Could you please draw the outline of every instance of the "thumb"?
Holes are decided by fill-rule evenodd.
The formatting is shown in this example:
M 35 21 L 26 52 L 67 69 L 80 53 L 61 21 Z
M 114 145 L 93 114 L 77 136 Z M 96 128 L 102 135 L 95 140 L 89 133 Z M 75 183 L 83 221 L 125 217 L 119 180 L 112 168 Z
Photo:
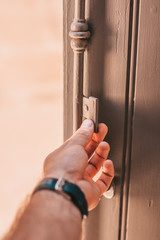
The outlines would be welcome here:
M 81 126 L 73 135 L 70 139 L 71 143 L 72 141 L 74 145 L 80 145 L 84 147 L 86 147 L 88 143 L 89 143 L 92 138 L 94 130 L 94 125 L 92 120 L 84 120 Z

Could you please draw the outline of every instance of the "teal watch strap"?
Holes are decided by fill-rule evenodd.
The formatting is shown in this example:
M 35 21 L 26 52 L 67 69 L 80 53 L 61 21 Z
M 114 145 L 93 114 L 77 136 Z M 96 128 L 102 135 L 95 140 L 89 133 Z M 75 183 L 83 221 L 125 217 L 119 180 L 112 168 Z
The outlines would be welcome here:
M 33 192 L 33 194 L 40 190 L 49 190 L 67 194 L 72 202 L 77 206 L 81 213 L 83 219 L 84 218 L 88 216 L 88 205 L 84 194 L 79 187 L 75 184 L 71 183 L 66 180 L 62 178 L 57 179 L 55 178 L 44 178 L 40 183 L 35 189 Z

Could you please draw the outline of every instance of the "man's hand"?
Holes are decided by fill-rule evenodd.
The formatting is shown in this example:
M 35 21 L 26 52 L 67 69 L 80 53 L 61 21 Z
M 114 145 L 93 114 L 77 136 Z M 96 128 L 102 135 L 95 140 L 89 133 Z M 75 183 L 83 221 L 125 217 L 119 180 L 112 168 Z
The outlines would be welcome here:
M 99 124 L 99 132 L 95 135 L 94 130 L 93 122 L 90 120 L 85 120 L 79 129 L 75 132 L 73 136 L 69 139 L 60 147 L 49 155 L 46 159 L 44 165 L 44 177 L 56 177 L 54 178 L 64 177 L 65 179 L 78 185 L 84 193 L 88 203 L 89 210 L 93 209 L 99 203 L 99 199 L 102 195 L 109 187 L 114 176 L 114 169 L 113 164 L 111 160 L 106 160 L 108 156 L 110 148 L 109 144 L 106 142 L 102 142 L 108 130 L 107 126 L 103 123 Z M 101 174 L 96 182 L 92 179 L 99 171 L 103 166 Z
M 89 120 L 85 120 L 82 125 L 72 137 L 66 141 L 63 145 L 48 156 L 45 161 L 44 166 L 44 177 L 51 177 L 55 178 L 64 177 L 65 179 L 78 185 L 86 196 L 89 210 L 93 209 L 98 203 L 101 196 L 107 189 L 111 183 L 114 175 L 114 169 L 112 161 L 106 160 L 110 148 L 108 143 L 102 142 L 107 132 L 107 128 L 105 124 L 99 124 L 99 133 L 93 133 L 93 123 Z M 30 240 L 43 239 L 55 239 L 59 240 L 63 239 L 78 240 L 81 238 L 82 228 L 82 220 L 80 212 L 77 207 L 74 206 L 71 201 L 67 201 L 64 197 L 56 193 L 49 191 L 39 191 L 33 195 L 25 209 L 19 217 L 15 220 L 13 225 L 7 235 L 2 240 L 17 240 L 26 239 Z M 101 174 L 96 182 L 92 179 L 98 172 L 103 167 Z

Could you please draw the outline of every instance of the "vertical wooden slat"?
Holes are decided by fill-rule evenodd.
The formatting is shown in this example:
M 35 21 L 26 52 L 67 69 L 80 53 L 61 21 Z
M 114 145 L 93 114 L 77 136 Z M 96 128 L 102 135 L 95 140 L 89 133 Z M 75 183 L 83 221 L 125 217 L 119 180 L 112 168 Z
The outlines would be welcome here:
M 116 194 L 114 198 L 110 200 L 103 198 L 102 199 L 99 206 L 91 213 L 86 226 L 86 240 L 91 239 L 95 240 L 97 239 L 104 240 L 108 239 L 117 240 L 119 237 L 119 222 L 121 206 L 121 181 L 123 173 L 122 171 L 123 161 L 123 153 L 125 134 L 126 89 L 128 60 L 128 43 L 130 8 L 130 1 L 107 1 L 103 0 L 101 1 L 92 0 L 87 1 L 86 12 L 86 17 L 89 23 L 91 32 L 91 38 L 88 49 L 85 56 L 84 71 L 84 93 L 94 96 L 99 98 L 100 106 L 100 115 L 99 113 L 100 122 L 105 122 L 109 128 L 109 132 L 106 140 L 108 140 L 111 146 L 111 152 L 109 157 L 113 159 L 118 177 L 118 181 L 116 181 Z M 89 83 L 89 92 L 87 89 L 86 83 Z
M 124 172 L 123 181 L 123 185 L 122 206 L 122 210 L 120 218 L 120 222 L 121 226 L 120 231 L 120 238 L 121 240 L 125 240 L 126 236 L 126 225 L 127 217 L 128 203 L 129 181 L 130 174 L 131 158 L 131 153 L 132 139 L 133 129 L 132 127 L 133 123 L 134 105 L 135 83 L 135 77 L 137 58 L 137 45 L 138 33 L 139 11 L 139 0 L 134 0 L 136 1 L 131 1 L 130 10 L 130 32 L 129 41 L 130 47 L 128 50 L 128 82 L 126 90 L 126 120 L 125 124 L 126 130 L 126 135 L 124 149 L 124 166 L 123 170 Z
M 86 11 L 85 15 L 89 24 L 91 33 L 91 37 L 84 61 L 84 95 L 98 97 L 100 101 L 100 115 L 99 113 L 100 122 L 105 122 L 109 128 L 109 133 L 106 140 L 111 144 L 111 152 L 109 157 L 113 159 L 118 177 L 118 181 L 116 181 L 116 194 L 114 198 L 110 200 L 103 198 L 97 208 L 91 212 L 86 224 L 85 225 L 85 234 L 84 239 L 91 240 L 104 240 L 108 239 L 117 240 L 119 237 L 119 222 L 121 207 L 121 181 L 123 173 L 123 163 L 125 131 L 126 97 L 127 70 L 128 64 L 128 43 L 129 23 L 130 1 L 126 0 L 119 1 L 115 0 L 102 1 L 92 0 L 87 0 Z M 64 91 L 65 95 L 64 116 L 65 139 L 71 135 L 72 114 L 71 110 L 72 100 L 72 96 L 68 96 L 72 91 L 73 84 L 71 80 L 73 76 L 73 53 L 69 50 L 70 46 L 70 41 L 68 41 L 68 34 L 64 28 L 64 50 L 65 54 L 64 59 L 64 74 L 65 84 Z M 64 1 L 65 10 L 64 8 L 64 27 L 67 28 L 72 21 L 74 13 L 73 11 L 74 1 L 72 0 Z
M 73 19 L 75 7 L 74 9 L 74 0 L 64 0 L 63 3 L 63 55 L 64 63 L 63 61 L 64 66 L 63 69 L 64 89 L 64 97 L 63 108 L 64 128 L 64 140 L 65 140 L 71 136 L 73 132 L 73 66 L 74 62 L 73 57 L 73 51 L 70 45 L 71 44 L 71 40 L 69 36 L 70 27 Z
M 159 240 L 160 212 L 160 146 L 159 147 L 160 139 L 160 27 L 160 0 L 149 0 L 147 1 L 140 1 L 140 9 L 138 42 L 137 57 L 136 80 L 136 86 L 134 98 L 135 105 L 133 119 L 133 138 L 132 142 L 131 165 L 129 196 L 128 207 L 127 230 L 126 239 L 131 240 L 137 239 L 154 240 Z
M 100 97 L 100 101 L 102 104 L 100 106 L 100 117 L 101 121 L 105 121 L 109 128 L 109 131 L 107 139 L 111 146 L 111 150 L 109 158 L 113 160 L 115 167 L 115 171 L 118 177 L 118 181 L 116 181 L 116 194 L 114 198 L 110 200 L 103 199 L 100 206 L 101 225 L 100 232 L 100 240 L 106 240 L 107 238 L 115 240 L 119 239 L 121 208 L 122 185 L 123 169 L 125 136 L 126 130 L 125 132 L 126 104 L 126 91 L 128 82 L 128 78 L 127 74 L 128 70 L 128 47 L 129 29 L 130 7 L 130 1 L 116 1 L 105 1 L 105 22 L 104 31 L 105 35 L 104 40 L 104 63 L 103 67 L 104 67 L 102 87 L 102 94 Z

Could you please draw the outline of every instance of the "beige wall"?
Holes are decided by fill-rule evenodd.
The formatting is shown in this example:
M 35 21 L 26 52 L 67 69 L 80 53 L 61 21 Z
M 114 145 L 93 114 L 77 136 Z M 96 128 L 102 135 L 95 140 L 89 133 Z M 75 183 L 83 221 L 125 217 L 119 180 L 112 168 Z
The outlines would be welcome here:
M 40 175 L 43 161 L 46 155 L 62 142 L 62 111 L 62 15 L 62 0 L 1 0 L 0 3 L 0 236 L 6 231 L 12 220 L 19 205 L 25 197 L 26 193 L 30 192 Z

